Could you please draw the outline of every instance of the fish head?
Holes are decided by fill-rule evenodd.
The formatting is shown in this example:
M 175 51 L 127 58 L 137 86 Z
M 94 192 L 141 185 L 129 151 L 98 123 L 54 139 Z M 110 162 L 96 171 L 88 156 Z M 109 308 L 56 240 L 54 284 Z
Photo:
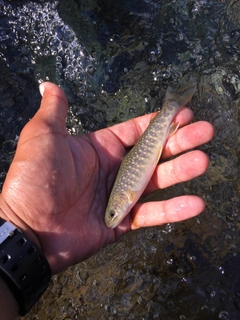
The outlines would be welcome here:
M 131 202 L 128 194 L 123 192 L 124 193 L 118 193 L 110 197 L 108 205 L 105 214 L 105 223 L 108 228 L 116 228 L 121 222 L 124 218 L 129 212 L 131 208 Z

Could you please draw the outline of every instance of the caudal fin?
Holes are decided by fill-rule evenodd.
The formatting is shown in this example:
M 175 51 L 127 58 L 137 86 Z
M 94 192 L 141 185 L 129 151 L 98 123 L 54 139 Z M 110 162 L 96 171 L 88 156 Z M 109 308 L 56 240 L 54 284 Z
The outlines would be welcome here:
M 185 105 L 190 101 L 196 90 L 196 86 L 197 85 L 193 84 L 187 87 L 183 88 L 185 89 L 176 90 L 170 87 L 170 86 L 167 88 L 164 100 L 164 103 L 168 103 L 171 101 L 173 101 L 179 104 L 180 108 L 181 107 Z

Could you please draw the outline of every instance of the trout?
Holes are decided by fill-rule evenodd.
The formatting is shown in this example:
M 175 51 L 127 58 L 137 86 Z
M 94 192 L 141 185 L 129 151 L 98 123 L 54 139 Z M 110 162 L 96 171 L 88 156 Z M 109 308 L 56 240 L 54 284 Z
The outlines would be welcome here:
M 169 136 L 173 135 L 179 127 L 179 123 L 174 123 L 173 120 L 181 108 L 190 101 L 196 89 L 196 85 L 193 85 L 180 92 L 168 87 L 165 96 L 162 109 L 157 113 L 156 117 L 151 120 L 148 126 L 136 144 L 123 159 L 116 177 L 109 199 L 105 214 L 105 225 L 110 228 L 115 228 L 119 225 L 139 199 L 150 180 L 155 170 L 161 156 L 162 151 Z

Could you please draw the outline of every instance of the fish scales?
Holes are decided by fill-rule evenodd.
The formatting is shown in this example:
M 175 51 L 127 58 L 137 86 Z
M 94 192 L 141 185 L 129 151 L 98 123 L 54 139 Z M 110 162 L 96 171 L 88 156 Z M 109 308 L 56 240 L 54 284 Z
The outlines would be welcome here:
M 107 208 L 105 214 L 105 222 L 108 227 L 113 228 L 119 225 L 126 215 L 127 215 L 138 200 L 146 187 L 152 175 L 155 170 L 160 157 L 162 150 L 171 131 L 175 132 L 179 124 L 171 124 L 174 118 L 182 106 L 186 104 L 191 98 L 195 91 L 195 85 L 194 85 L 179 93 L 169 87 L 166 92 L 165 99 L 162 109 L 156 116 L 155 118 L 151 120 L 149 125 L 136 144 L 123 159 L 114 183 L 110 196 Z
M 116 179 L 114 188 L 112 190 L 112 194 L 125 191 L 135 186 L 135 188 L 130 190 L 135 190 L 142 179 L 144 179 L 145 172 L 144 171 L 146 166 L 148 166 L 149 162 L 153 157 L 157 160 L 154 161 L 157 163 L 159 150 L 163 140 L 168 132 L 165 127 L 171 123 L 175 115 L 175 113 L 164 115 L 163 116 L 160 112 L 151 122 L 149 126 L 144 133 L 134 148 L 127 154 L 123 160 Z M 161 121 L 163 125 L 159 125 L 159 121 Z M 176 108 L 178 111 L 178 104 Z M 165 118 L 161 117 L 165 116 Z

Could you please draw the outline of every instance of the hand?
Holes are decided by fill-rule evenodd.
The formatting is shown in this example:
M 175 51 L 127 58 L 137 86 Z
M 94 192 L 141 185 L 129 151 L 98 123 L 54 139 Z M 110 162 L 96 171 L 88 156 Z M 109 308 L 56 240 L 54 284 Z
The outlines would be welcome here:
M 8 172 L 0 198 L 0 214 L 4 219 L 12 221 L 16 225 L 38 245 L 49 262 L 53 273 L 59 272 L 68 266 L 86 259 L 104 246 L 117 240 L 126 232 L 137 228 L 179 221 L 195 216 L 204 210 L 204 203 L 202 199 L 196 196 L 181 196 L 167 201 L 153 202 L 136 205 L 131 212 L 116 229 L 108 229 L 104 223 L 104 213 L 113 182 L 121 160 L 127 148 L 134 145 L 149 123 L 151 115 L 147 115 L 101 130 L 80 136 L 69 136 L 65 126 L 65 121 L 67 114 L 67 98 L 61 89 L 52 83 L 45 83 L 40 86 L 44 92 L 40 109 L 23 129 L 20 136 L 15 156 Z M 195 150 L 163 163 L 158 166 L 145 192 L 149 193 L 159 188 L 164 188 L 182 181 L 186 181 L 202 174 L 206 171 L 209 162 L 207 156 L 203 152 Z M 211 124 L 203 121 L 187 125 L 193 118 L 193 112 L 185 107 L 176 117 L 176 121 L 180 122 L 181 128 L 169 139 L 163 152 L 162 159 L 166 159 L 171 156 L 195 147 L 207 142 L 213 137 L 213 128 Z

